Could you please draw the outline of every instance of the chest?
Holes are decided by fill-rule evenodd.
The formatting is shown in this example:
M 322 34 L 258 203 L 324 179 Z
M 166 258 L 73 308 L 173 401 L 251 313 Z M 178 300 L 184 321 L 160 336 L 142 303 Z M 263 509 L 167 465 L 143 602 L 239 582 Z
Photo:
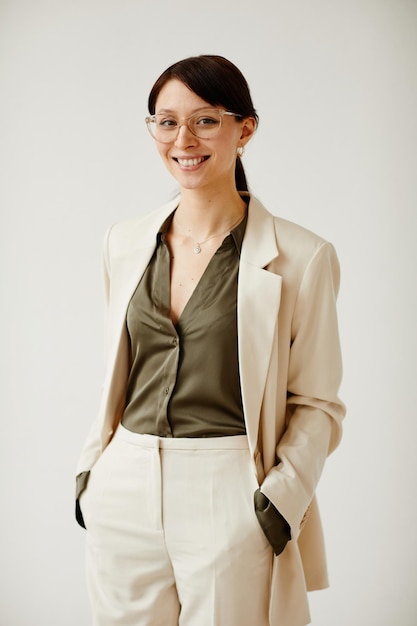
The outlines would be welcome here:
M 202 248 L 200 253 L 196 254 L 193 246 L 188 239 L 187 241 L 168 234 L 167 239 L 167 243 L 170 254 L 170 308 L 171 318 L 174 324 L 178 321 L 187 304 L 207 269 L 219 245 L 219 241 L 215 240 L 206 243 Z

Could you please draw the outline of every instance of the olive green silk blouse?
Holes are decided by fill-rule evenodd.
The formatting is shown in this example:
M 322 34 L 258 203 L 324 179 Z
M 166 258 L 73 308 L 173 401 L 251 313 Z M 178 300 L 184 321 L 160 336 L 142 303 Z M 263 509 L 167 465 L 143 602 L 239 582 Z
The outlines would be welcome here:
M 170 252 L 165 238 L 173 217 L 173 213 L 164 223 L 157 237 L 156 250 L 130 302 L 127 312 L 127 327 L 130 339 L 132 361 L 127 390 L 126 406 L 122 420 L 123 426 L 136 433 L 156 435 L 162 437 L 213 437 L 245 434 L 239 375 L 237 331 L 237 285 L 240 251 L 247 221 L 246 217 L 225 239 L 213 256 L 184 309 L 177 323 L 173 323 L 170 316 Z

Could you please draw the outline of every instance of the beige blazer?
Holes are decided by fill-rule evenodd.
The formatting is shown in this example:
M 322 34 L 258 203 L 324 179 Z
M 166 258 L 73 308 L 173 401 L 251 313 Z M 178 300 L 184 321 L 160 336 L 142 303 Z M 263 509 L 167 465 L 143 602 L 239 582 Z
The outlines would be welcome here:
M 291 525 L 292 539 L 279 557 L 274 557 L 270 610 L 270 626 L 303 626 L 310 621 L 306 591 L 325 587 L 328 583 L 320 520 L 314 494 L 326 457 L 339 444 L 344 407 L 337 395 L 342 373 L 336 310 L 336 299 L 339 283 L 339 266 L 333 246 L 302 227 L 272 215 L 252 196 L 248 210 L 248 222 L 242 247 L 238 283 L 238 332 L 239 360 L 243 406 L 250 449 L 257 478 L 262 490 Z M 107 233 L 104 252 L 105 280 L 108 300 L 107 323 L 108 365 L 99 415 L 93 425 L 82 452 L 77 473 L 90 470 L 110 440 L 122 416 L 129 368 L 129 356 L 126 317 L 128 303 L 155 249 L 156 235 L 163 221 L 179 205 L 178 197 L 159 210 L 141 218 L 116 224 Z

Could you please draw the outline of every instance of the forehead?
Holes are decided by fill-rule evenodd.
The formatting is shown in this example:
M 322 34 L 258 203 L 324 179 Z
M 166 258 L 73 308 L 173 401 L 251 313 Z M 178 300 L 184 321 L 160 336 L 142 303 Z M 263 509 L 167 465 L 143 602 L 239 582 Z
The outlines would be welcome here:
M 200 97 L 182 82 L 176 79 L 171 79 L 164 85 L 159 94 L 156 101 L 156 112 L 165 111 L 177 112 L 183 115 L 190 114 L 201 108 L 211 107 L 211 105 Z

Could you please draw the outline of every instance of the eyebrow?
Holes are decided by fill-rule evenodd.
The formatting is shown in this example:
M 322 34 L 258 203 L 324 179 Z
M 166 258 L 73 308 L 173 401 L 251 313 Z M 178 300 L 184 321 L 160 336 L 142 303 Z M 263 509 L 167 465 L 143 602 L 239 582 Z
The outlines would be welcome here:
M 206 105 L 208 106 L 201 107 L 197 109 L 195 109 L 193 113 L 190 114 L 193 115 L 201 111 L 203 111 L 209 109 L 215 109 L 217 108 L 213 105 Z M 176 114 L 178 113 L 174 110 L 170 109 L 166 108 L 168 109 L 161 109 L 155 114 Z

